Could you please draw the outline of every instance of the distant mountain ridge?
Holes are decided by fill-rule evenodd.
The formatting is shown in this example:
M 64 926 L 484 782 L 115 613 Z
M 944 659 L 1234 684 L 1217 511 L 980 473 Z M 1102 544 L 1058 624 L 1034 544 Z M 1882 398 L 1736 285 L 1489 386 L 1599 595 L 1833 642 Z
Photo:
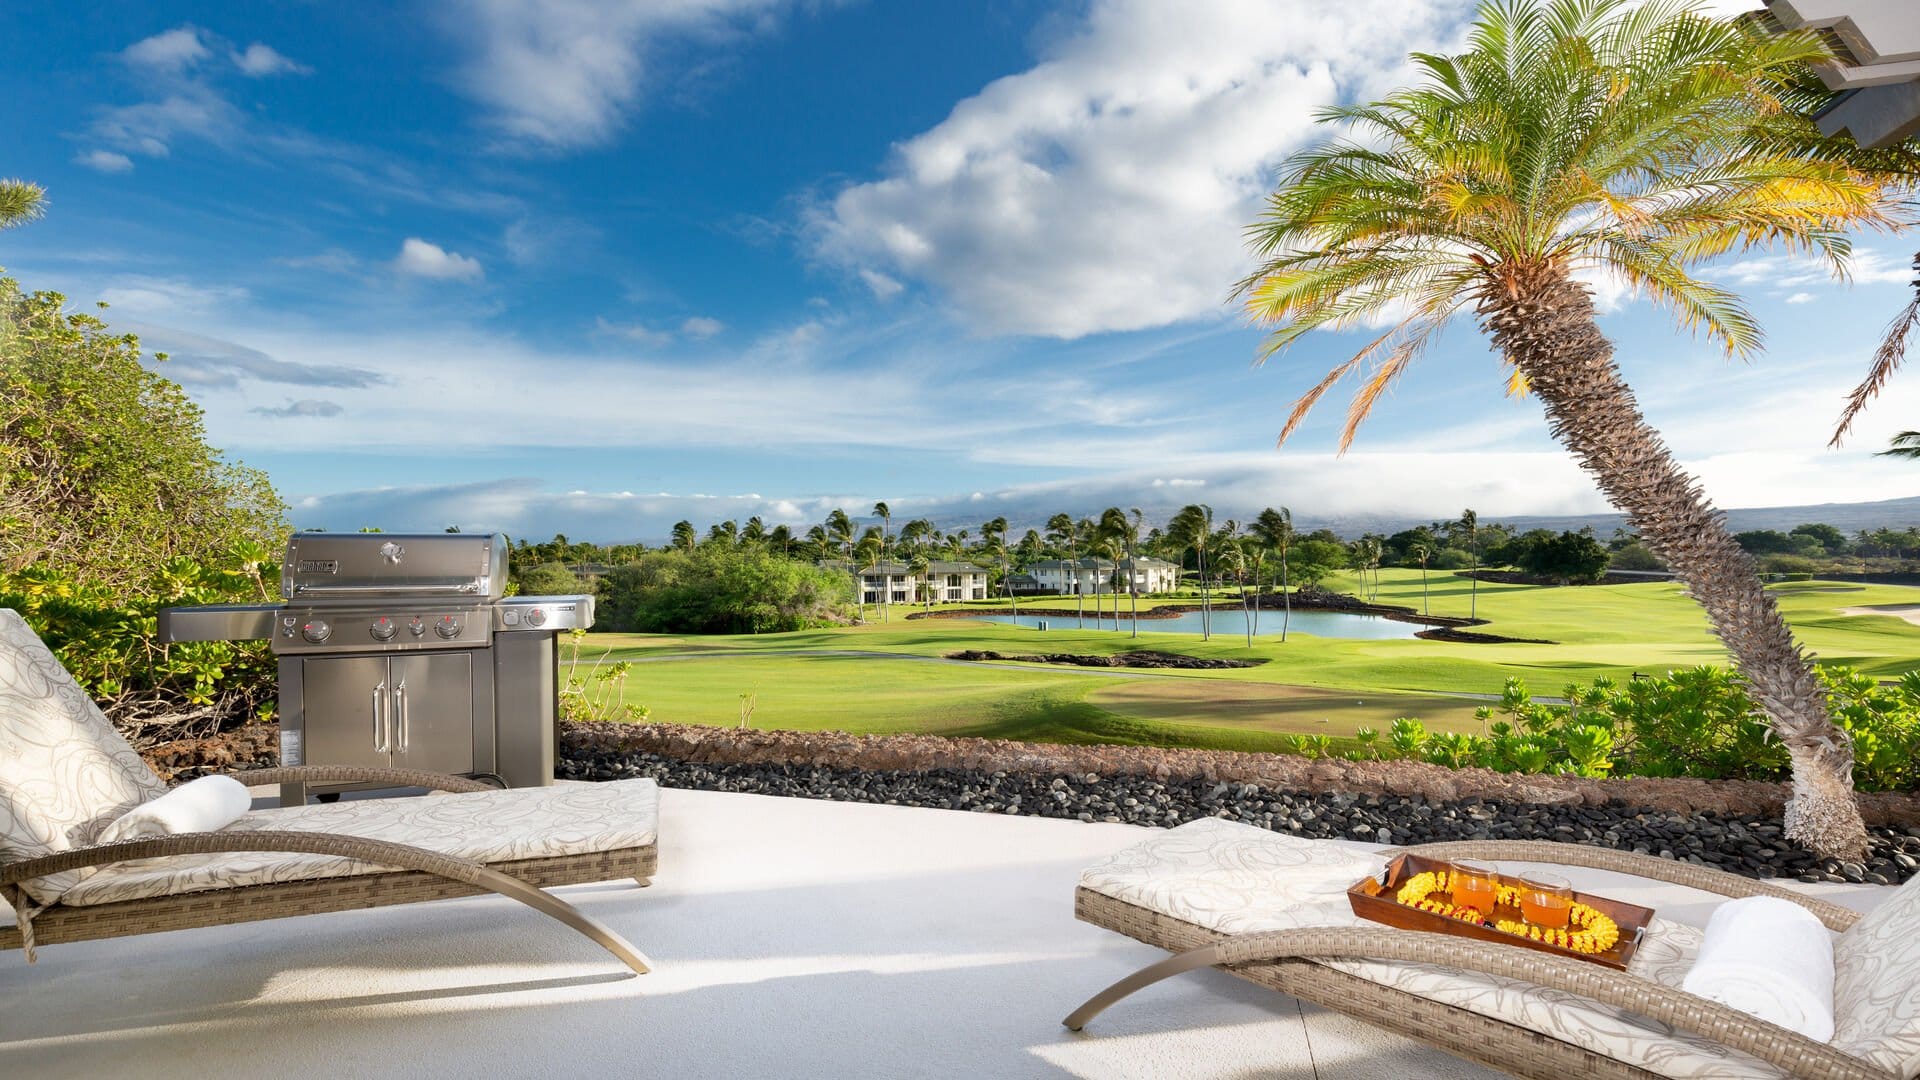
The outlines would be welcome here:
M 1827 523 L 1849 534 L 1865 529 L 1920 527 L 1920 495 L 1868 502 L 1727 509 L 1727 519 L 1734 532 L 1764 529 L 1787 530 L 1804 523 Z M 1370 532 L 1388 534 L 1433 522 L 1434 517 L 1380 513 L 1320 515 L 1295 511 L 1294 528 L 1305 533 L 1327 527 L 1348 540 Z M 1625 515 L 1618 513 L 1579 515 L 1525 515 L 1505 516 L 1481 512 L 1483 524 L 1503 523 L 1522 531 L 1541 528 L 1557 531 L 1592 528 L 1602 540 L 1626 524 Z M 1046 511 L 1034 510 L 1024 514 L 1006 512 L 1011 538 L 1016 538 L 1030 528 L 1045 532 L 1045 517 L 1065 508 L 1066 500 Z M 1162 526 L 1183 504 L 1160 506 L 1141 505 L 1147 527 Z M 939 514 L 933 518 L 941 529 L 968 529 L 977 536 L 980 521 Z M 1250 520 L 1260 509 L 1247 510 L 1214 504 L 1216 523 L 1231 519 Z M 1076 518 L 1095 517 L 1101 508 L 1079 508 L 1074 511 Z

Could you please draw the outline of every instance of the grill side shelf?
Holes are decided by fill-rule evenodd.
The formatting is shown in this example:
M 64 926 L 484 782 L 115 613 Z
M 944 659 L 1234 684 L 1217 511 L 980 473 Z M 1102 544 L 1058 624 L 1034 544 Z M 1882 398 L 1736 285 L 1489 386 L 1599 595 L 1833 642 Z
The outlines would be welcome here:
M 157 619 L 157 637 L 163 643 L 194 641 L 266 640 L 272 637 L 275 619 L 284 608 L 279 604 L 260 604 L 165 608 L 160 610 Z

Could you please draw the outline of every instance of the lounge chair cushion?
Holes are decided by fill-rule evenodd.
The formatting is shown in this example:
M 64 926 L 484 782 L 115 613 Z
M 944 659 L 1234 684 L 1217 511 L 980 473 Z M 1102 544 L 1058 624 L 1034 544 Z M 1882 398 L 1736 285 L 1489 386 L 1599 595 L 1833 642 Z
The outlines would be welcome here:
M 1154 836 L 1087 869 L 1079 880 L 1083 888 L 1220 933 L 1235 934 L 1319 926 L 1369 925 L 1353 914 L 1344 891 L 1364 875 L 1381 872 L 1387 858 L 1324 842 L 1305 840 L 1219 819 L 1201 819 Z M 1419 996 L 1519 1025 L 1661 1075 L 1685 1080 L 1787 1077 L 1780 1069 L 1663 1024 L 1576 996 L 1507 979 L 1412 963 L 1330 960 L 1329 967 Z M 1697 928 L 1656 918 L 1629 968 L 1630 973 L 1677 988 L 1690 967 L 1702 936 Z
M 1832 1044 L 1907 1078 L 1920 1075 L 1920 877 L 1910 881 L 1842 934 L 1835 945 L 1835 1033 Z
M 638 779 L 401 798 L 347 799 L 331 804 L 253 810 L 223 831 L 280 830 L 341 834 L 397 842 L 486 863 L 639 848 L 655 842 L 659 788 L 654 780 Z M 65 892 L 62 904 L 80 906 L 232 887 L 385 872 L 388 868 L 344 857 L 272 852 L 225 852 L 111 865 Z
M 166 786 L 127 743 L 24 620 L 13 610 L 0 609 L 0 861 L 10 862 L 54 854 L 91 844 L 99 831 L 127 811 L 166 792 Z M 90 868 L 46 876 L 23 884 L 28 895 L 38 903 L 52 903 L 96 872 Z

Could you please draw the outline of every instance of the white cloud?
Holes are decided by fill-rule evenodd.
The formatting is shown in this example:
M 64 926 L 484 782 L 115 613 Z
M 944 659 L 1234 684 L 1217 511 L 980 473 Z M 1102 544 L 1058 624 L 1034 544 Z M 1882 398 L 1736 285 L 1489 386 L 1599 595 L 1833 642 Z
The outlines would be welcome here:
M 178 73 L 199 63 L 210 55 L 210 50 L 202 39 L 202 31 L 189 24 L 148 37 L 129 46 L 120 55 L 124 61 L 135 67 L 169 73 Z
M 858 275 L 876 298 L 884 301 L 892 298 L 904 290 L 904 285 L 889 275 L 867 268 L 863 268 L 858 271 Z
M 1816 299 L 1813 293 L 1803 292 L 1797 292 L 1785 298 L 1784 302 L 1788 304 L 1802 304 L 1810 302 Z
M 721 38 L 766 26 L 769 16 L 791 0 L 494 0 L 467 0 L 448 21 L 456 33 L 470 39 L 474 54 L 457 79 L 466 94 L 490 110 L 490 124 L 512 139 L 558 148 L 597 144 L 614 134 L 637 103 L 656 46 L 662 38 Z
M 603 317 L 596 317 L 594 332 L 599 335 L 617 337 L 655 347 L 662 347 L 672 343 L 673 335 L 667 332 L 652 329 L 640 323 L 624 324 L 611 322 Z
M 298 269 L 316 269 L 331 273 L 351 273 L 361 265 L 357 257 L 340 248 L 329 248 L 317 254 L 304 256 L 283 257 L 274 260 L 281 265 Z
M 687 319 L 681 324 L 680 331 L 682 335 L 690 339 L 703 340 L 716 336 L 725 329 L 725 325 L 718 319 L 702 316 L 695 316 Z
M 112 284 L 100 292 L 100 298 L 116 312 L 140 316 L 178 317 L 185 315 L 205 315 L 225 306 L 243 302 L 250 296 L 246 289 L 238 286 L 205 285 L 178 279 L 136 275 L 119 275 Z
M 1707 275 L 1739 286 L 1788 289 L 1800 286 L 1840 284 L 1830 264 L 1821 258 L 1805 255 L 1770 255 L 1745 259 L 1717 269 Z M 1856 284 L 1906 283 L 1916 275 L 1903 261 L 1894 259 L 1874 248 L 1855 248 L 1849 261 L 1847 279 Z
M 425 240 L 409 236 L 404 240 L 399 254 L 394 261 L 396 271 L 403 274 L 437 280 L 452 280 L 475 281 L 483 276 L 482 266 L 477 259 L 451 252 Z
M 284 406 L 274 407 L 255 407 L 250 411 L 259 415 L 278 418 L 327 418 L 336 417 L 343 414 L 344 408 L 337 403 L 321 399 L 289 399 Z
M 133 168 L 133 163 L 129 157 L 120 153 L 97 149 L 76 156 L 75 163 L 103 173 L 115 173 L 128 171 Z
M 249 77 L 258 78 L 282 74 L 310 74 L 312 69 L 289 58 L 264 43 L 256 42 L 241 50 L 231 52 L 231 58 L 240 71 Z
M 996 332 L 1073 338 L 1104 331 L 1140 329 L 1223 312 L 1231 284 L 1249 268 L 1242 235 L 1283 156 L 1326 131 L 1311 119 L 1316 106 L 1385 89 L 1401 79 L 1409 48 L 1441 48 L 1463 6 L 1438 0 L 1355 0 L 1337 5 L 1308 0 L 1224 0 L 1203 4 L 1170 4 L 1157 0 L 1095 0 L 1081 28 L 1029 71 L 1000 79 L 956 106 L 943 122 L 897 146 L 883 178 L 850 186 L 815 211 L 811 232 L 818 254 L 847 266 L 919 278 L 940 288 L 975 328 Z
M 226 98 L 196 80 L 173 82 L 173 86 L 157 98 L 131 105 L 103 107 L 89 130 L 91 136 L 126 151 L 152 157 L 164 157 L 170 153 L 170 144 L 183 134 L 221 145 L 235 144 L 245 118 Z

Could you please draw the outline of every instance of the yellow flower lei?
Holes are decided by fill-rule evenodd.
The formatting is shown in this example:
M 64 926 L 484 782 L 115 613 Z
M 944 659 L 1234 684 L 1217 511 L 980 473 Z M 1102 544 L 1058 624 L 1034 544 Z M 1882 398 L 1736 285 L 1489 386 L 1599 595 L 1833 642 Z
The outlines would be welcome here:
M 1618 925 L 1609 916 L 1585 904 L 1574 902 L 1569 911 L 1569 929 L 1546 929 L 1515 919 L 1495 919 L 1494 928 L 1505 933 L 1584 954 L 1602 953 L 1613 947 L 1619 939 Z M 1413 876 L 1400 887 L 1394 898 L 1403 905 L 1464 921 L 1479 923 L 1483 917 L 1475 908 L 1456 906 L 1432 894 L 1448 892 L 1450 875 L 1445 871 L 1427 871 Z M 1496 905 L 1515 907 L 1519 905 L 1520 889 L 1502 884 L 1497 891 Z

